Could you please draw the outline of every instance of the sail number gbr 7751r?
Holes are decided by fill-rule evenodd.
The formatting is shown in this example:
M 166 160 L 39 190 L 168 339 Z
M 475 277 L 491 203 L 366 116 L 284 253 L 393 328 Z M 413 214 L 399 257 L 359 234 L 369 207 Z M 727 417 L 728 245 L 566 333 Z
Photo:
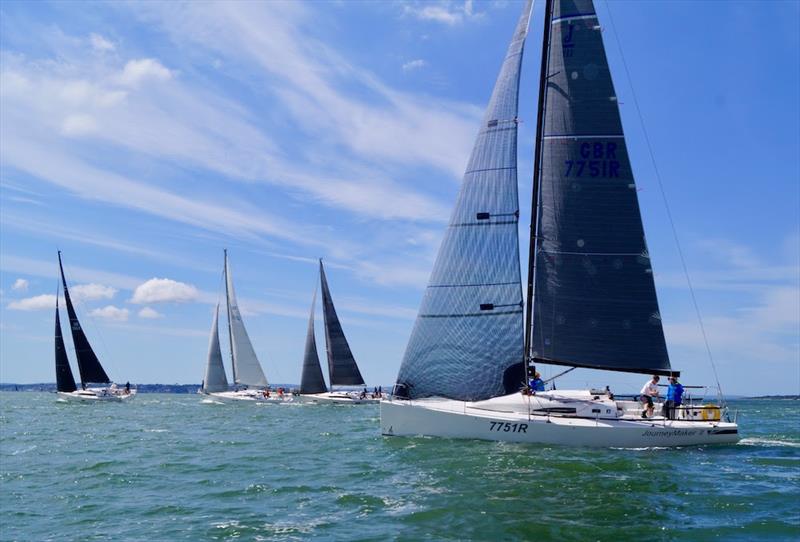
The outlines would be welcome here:
M 500 432 L 527 433 L 528 423 L 518 423 L 502 422 L 490 421 L 490 431 Z
M 581 160 L 565 160 L 565 172 L 564 177 L 591 177 L 618 178 L 619 174 L 620 164 L 616 157 L 617 147 L 617 143 L 611 142 L 582 142 L 579 148 Z

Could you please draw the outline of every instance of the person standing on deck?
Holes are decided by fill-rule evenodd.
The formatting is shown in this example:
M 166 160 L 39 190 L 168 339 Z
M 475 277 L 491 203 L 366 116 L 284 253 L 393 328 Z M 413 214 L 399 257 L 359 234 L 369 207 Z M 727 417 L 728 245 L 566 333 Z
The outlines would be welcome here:
M 676 419 L 676 412 L 682 403 L 682 396 L 684 389 L 682 385 L 678 382 L 678 378 L 673 376 L 669 378 L 670 383 L 667 391 L 666 400 L 664 404 L 664 416 L 669 419 Z
M 660 379 L 659 375 L 654 375 L 651 380 L 645 383 L 645 384 L 640 392 L 640 400 L 646 407 L 642 414 L 642 418 L 652 418 L 654 414 L 654 405 L 653 398 L 659 396 L 658 383 Z

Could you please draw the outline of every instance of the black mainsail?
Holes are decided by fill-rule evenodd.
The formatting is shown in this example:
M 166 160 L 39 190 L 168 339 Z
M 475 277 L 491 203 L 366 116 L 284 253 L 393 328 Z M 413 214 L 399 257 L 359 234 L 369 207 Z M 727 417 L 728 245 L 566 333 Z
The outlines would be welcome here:
M 540 111 L 541 155 L 540 188 L 533 201 L 538 201 L 535 260 L 529 264 L 529 273 L 534 273 L 534 301 L 530 358 L 535 362 L 620 371 L 667 374 L 671 372 L 635 184 L 622 127 L 617 100 L 603 44 L 602 34 L 592 0 L 548 0 L 550 31 L 546 56 L 544 111 Z
M 322 260 L 320 260 L 320 274 L 327 353 L 330 383 L 331 387 L 338 385 L 364 385 L 364 381 L 351 351 L 335 310 L 327 282 Z
M 316 288 L 315 290 L 310 311 L 302 371 L 300 389 L 300 394 L 313 394 L 328 392 L 324 379 L 318 354 L 315 336 L 314 321 L 316 297 Z
M 401 366 L 395 392 L 412 398 L 439 396 L 460 400 L 481 400 L 517 390 L 524 380 L 523 361 L 523 311 L 518 232 L 519 204 L 517 186 L 517 136 L 520 69 L 532 5 L 529 0 L 523 9 L 501 69 L 464 175 L 460 192 L 432 272 Z
M 58 294 L 57 292 L 55 319 L 55 362 L 57 391 L 70 393 L 77 390 L 76 384 L 69 363 L 61 328 L 58 304 Z
M 85 334 L 83 331 L 74 309 L 68 289 L 61 259 L 61 252 L 58 251 L 59 266 L 64 290 L 64 296 L 70 323 L 70 327 L 82 384 L 95 383 L 110 383 L 111 381 L 102 367 Z

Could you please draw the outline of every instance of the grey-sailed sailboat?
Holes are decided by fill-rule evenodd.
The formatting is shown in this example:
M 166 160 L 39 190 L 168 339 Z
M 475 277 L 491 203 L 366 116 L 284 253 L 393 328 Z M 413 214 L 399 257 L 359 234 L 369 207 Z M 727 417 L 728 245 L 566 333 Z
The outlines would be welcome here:
M 227 314 L 227 325 L 230 347 L 233 382 L 233 390 L 229 386 L 224 367 L 220 345 L 218 324 L 219 316 L 219 304 L 215 308 L 210 335 L 206 367 L 203 384 L 200 390 L 212 402 L 244 401 L 271 402 L 291 401 L 291 397 L 282 393 L 272 393 L 269 389 L 269 385 L 244 325 L 235 292 L 228 257 L 225 249 L 223 275 L 225 287 Z
M 618 400 L 607 390 L 532 391 L 524 381 L 541 364 L 674 376 L 668 355 L 634 179 L 598 20 L 592 0 L 546 0 L 535 151 L 527 306 L 523 301 L 518 242 L 517 147 L 517 120 L 520 67 L 532 6 L 531 0 L 525 6 L 497 81 L 401 365 L 392 397 L 381 402 L 381 430 L 384 435 L 424 435 L 579 446 L 642 447 L 735 443 L 740 437 L 723 404 L 690 405 L 676 410 L 676 415 L 643 417 L 642 402 Z
M 111 381 L 92 348 L 79 321 L 67 286 L 61 258 L 61 251 L 58 251 L 59 270 L 69 321 L 81 382 L 80 390 L 76 385 L 70 365 L 60 323 L 59 306 L 59 290 L 56 297 L 55 328 L 55 359 L 57 394 L 60 400 L 66 401 L 89 402 L 109 401 L 120 402 L 132 399 L 136 394 L 137 389 L 132 389 L 129 384 L 119 387 Z
M 319 261 L 319 271 L 322 296 L 329 380 L 331 384 L 331 391 L 326 387 L 317 350 L 314 325 L 316 298 L 316 288 L 313 296 L 309 319 L 298 400 L 302 402 L 346 404 L 356 404 L 377 403 L 379 399 L 363 390 L 359 392 L 342 389 L 334 390 L 334 386 L 364 386 L 364 381 L 344 333 L 333 303 L 322 260 Z

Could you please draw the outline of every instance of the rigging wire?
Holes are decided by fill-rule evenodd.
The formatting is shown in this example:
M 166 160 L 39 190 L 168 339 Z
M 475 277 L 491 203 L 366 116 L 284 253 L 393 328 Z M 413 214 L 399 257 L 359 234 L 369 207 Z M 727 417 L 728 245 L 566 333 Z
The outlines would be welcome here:
M 656 178 L 661 196 L 682 267 L 687 283 L 691 298 L 698 321 L 706 351 L 711 365 L 719 396 L 722 402 L 722 391 L 712 351 L 708 340 L 700 310 L 681 245 L 658 167 L 636 94 L 634 88 L 633 83 L 614 22 L 608 0 L 605 0 L 606 9 L 609 18 L 610 24 L 625 72 L 633 101 Z

